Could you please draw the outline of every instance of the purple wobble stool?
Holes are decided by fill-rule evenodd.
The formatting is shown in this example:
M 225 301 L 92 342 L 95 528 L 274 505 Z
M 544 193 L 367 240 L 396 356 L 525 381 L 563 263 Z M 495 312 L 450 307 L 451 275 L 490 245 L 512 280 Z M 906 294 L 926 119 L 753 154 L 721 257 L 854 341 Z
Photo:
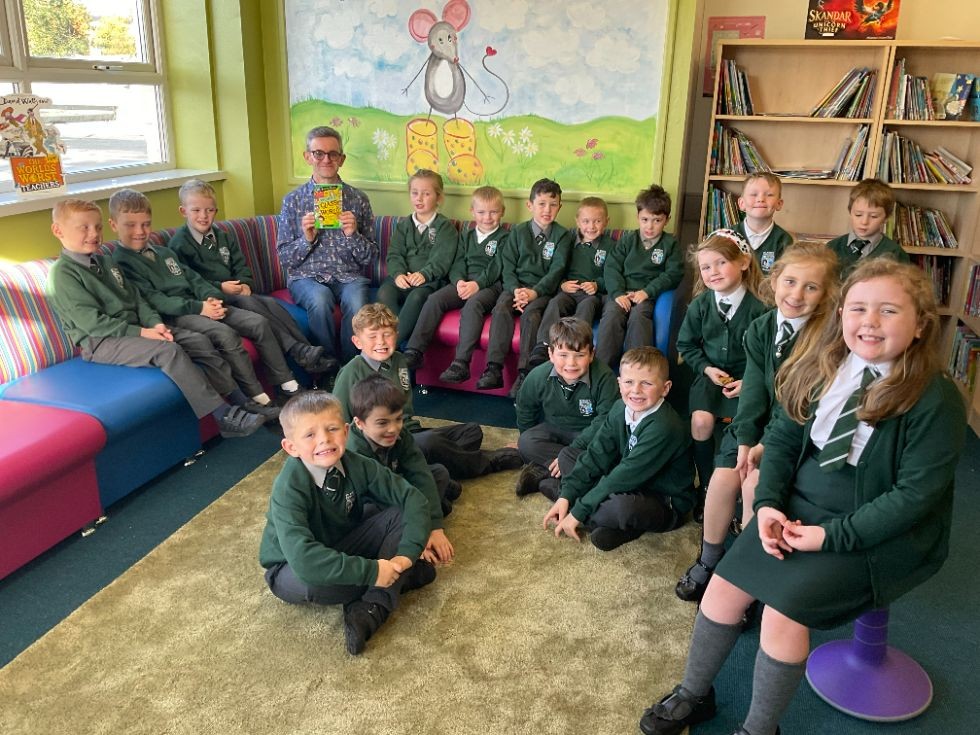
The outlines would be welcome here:
M 926 709 L 932 701 L 933 691 L 931 680 L 921 666 L 906 654 L 887 644 L 888 608 L 869 611 L 855 621 L 853 639 L 829 642 L 814 649 L 808 658 L 806 674 L 809 683 L 818 696 L 835 708 L 857 718 L 873 721 L 901 721 L 916 717 Z

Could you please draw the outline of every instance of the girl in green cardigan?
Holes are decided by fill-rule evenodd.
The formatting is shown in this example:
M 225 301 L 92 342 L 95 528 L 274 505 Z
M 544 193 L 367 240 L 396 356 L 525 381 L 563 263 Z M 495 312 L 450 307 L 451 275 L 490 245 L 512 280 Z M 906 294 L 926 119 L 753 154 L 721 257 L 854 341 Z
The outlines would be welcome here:
M 738 410 L 734 420 L 724 431 L 706 497 L 702 548 L 698 557 L 677 583 L 676 594 L 685 601 L 700 601 L 715 567 L 724 553 L 724 544 L 739 496 L 743 499 L 742 523 L 747 524 L 751 517 L 754 494 L 763 447 L 763 432 L 770 418 L 775 401 L 774 379 L 777 370 L 786 363 L 792 350 L 793 360 L 799 359 L 817 339 L 829 315 L 839 289 L 837 257 L 822 242 L 803 242 L 790 246 L 774 264 L 769 280 L 776 308 L 753 321 L 746 333 L 744 346 L 746 361 Z
M 809 650 L 809 628 L 833 629 L 869 610 L 883 607 L 936 573 L 947 556 L 955 469 L 964 443 L 966 421 L 963 402 L 951 381 L 941 373 L 938 344 L 939 324 L 931 280 L 919 269 L 887 259 L 872 259 L 860 264 L 844 286 L 841 304 L 813 349 L 776 376 L 780 407 L 770 425 L 754 505 L 756 515 L 716 569 L 697 615 L 683 682 L 644 713 L 639 726 L 644 733 L 679 733 L 684 727 L 711 718 L 715 712 L 713 681 L 741 631 L 744 611 L 757 598 L 764 606 L 750 709 L 739 733 L 771 735 L 801 680 Z

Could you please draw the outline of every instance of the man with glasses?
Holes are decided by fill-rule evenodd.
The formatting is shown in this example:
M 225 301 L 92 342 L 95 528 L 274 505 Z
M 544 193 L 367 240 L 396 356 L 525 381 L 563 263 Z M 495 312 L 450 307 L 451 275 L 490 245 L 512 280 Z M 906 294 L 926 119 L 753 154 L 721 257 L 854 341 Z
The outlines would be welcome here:
M 311 179 L 284 198 L 278 226 L 277 249 L 280 260 L 286 272 L 288 287 L 296 303 L 306 309 L 314 339 L 345 362 L 358 353 L 352 342 L 351 318 L 367 301 L 369 280 L 363 275 L 364 267 L 377 257 L 377 246 L 373 239 L 374 219 L 370 201 L 364 193 L 340 180 L 339 171 L 345 160 L 340 134 L 330 126 L 314 127 L 307 135 L 304 158 L 312 169 Z M 342 188 L 342 209 L 339 228 L 318 229 L 316 225 L 314 193 L 317 184 L 340 184 Z M 338 345 L 333 310 L 339 300 L 342 313 L 340 341 Z

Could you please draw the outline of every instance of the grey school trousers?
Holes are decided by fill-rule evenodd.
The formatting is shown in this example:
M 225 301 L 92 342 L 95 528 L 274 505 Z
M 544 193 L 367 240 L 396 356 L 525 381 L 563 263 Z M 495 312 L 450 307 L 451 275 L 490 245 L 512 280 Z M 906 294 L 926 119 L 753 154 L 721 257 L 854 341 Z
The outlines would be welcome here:
M 423 307 L 407 345 L 408 348 L 424 352 L 431 342 L 444 315 L 450 310 L 461 309 L 459 329 L 459 338 L 454 359 L 469 363 L 480 339 L 486 314 L 490 312 L 501 292 L 501 287 L 498 283 L 481 290 L 465 301 L 459 298 L 454 283 L 440 289 L 430 296 Z

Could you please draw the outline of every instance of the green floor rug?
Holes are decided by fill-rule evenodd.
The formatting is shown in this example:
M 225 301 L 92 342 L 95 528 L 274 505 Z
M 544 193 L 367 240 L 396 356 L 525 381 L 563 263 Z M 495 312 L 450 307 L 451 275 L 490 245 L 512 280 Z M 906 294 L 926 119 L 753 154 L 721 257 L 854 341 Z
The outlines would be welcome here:
M 281 453 L 260 467 L 0 671 L 0 732 L 10 735 L 34 733 L 358 734 L 393 733 L 514 734 L 635 732 L 641 710 L 679 679 L 695 610 L 673 596 L 673 584 L 696 554 L 699 528 L 689 526 L 665 535 L 650 534 L 608 554 L 543 531 L 540 522 L 550 503 L 538 495 L 518 501 L 513 492 L 516 471 L 465 482 L 463 495 L 445 526 L 458 555 L 430 587 L 404 595 L 400 607 L 359 658 L 345 654 L 339 609 L 290 606 L 275 599 L 264 585 L 256 557 L 270 486 L 282 463 Z M 514 430 L 486 429 L 486 447 L 495 448 L 517 439 Z

